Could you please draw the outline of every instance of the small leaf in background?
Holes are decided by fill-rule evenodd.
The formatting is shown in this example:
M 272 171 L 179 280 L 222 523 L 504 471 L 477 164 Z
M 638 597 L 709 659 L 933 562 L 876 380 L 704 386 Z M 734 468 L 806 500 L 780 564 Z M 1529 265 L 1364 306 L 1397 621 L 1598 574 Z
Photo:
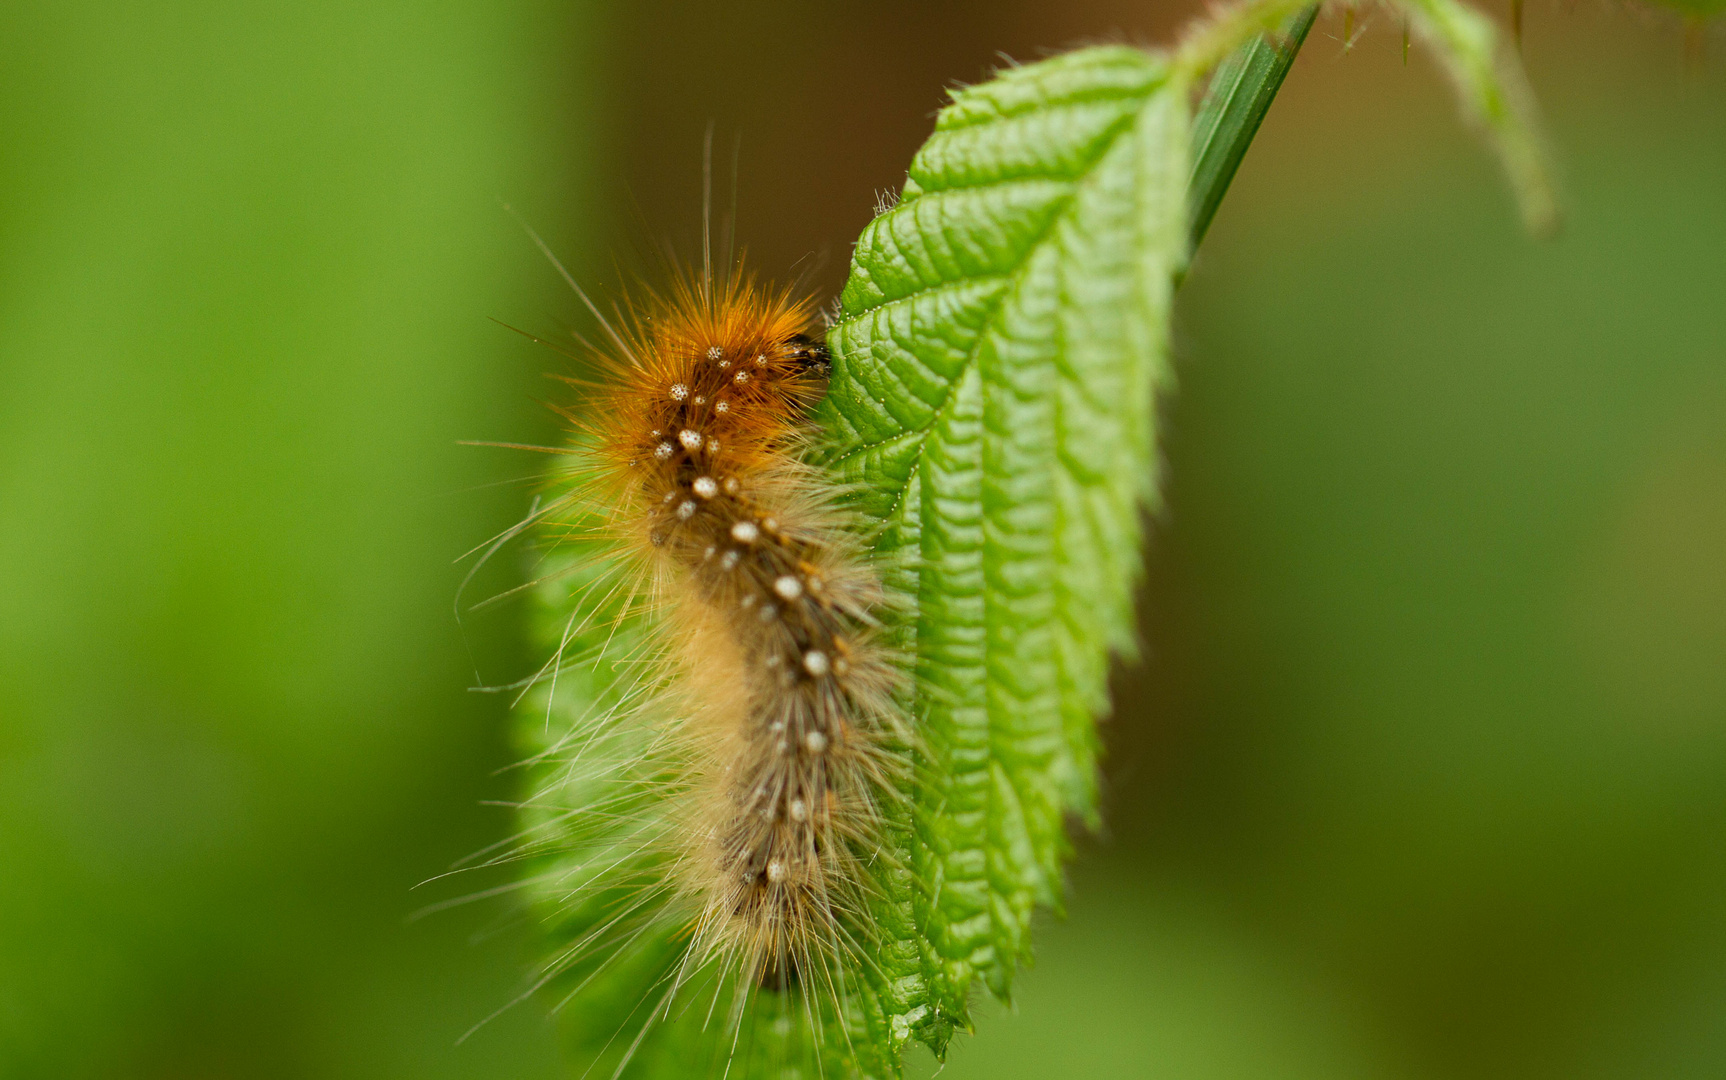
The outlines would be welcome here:
M 1416 32 L 1427 42 L 1452 82 L 1468 115 L 1483 128 L 1505 167 L 1526 226 L 1537 235 L 1549 235 L 1560 226 L 1560 214 L 1557 193 L 1534 108 L 1533 96 L 1519 65 L 1515 63 L 1491 19 L 1457 0 L 1402 0 Z

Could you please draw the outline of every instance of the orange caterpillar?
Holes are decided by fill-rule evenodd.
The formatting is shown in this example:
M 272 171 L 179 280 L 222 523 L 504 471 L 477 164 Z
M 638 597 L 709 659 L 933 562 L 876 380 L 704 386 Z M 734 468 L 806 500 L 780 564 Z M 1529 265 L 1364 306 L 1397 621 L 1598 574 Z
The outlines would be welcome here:
M 621 327 L 601 319 L 611 347 L 589 349 L 601 372 L 578 409 L 564 412 L 574 426 L 583 502 L 607 508 L 620 549 L 636 564 L 663 643 L 681 671 L 646 712 L 664 717 L 689 762 L 678 826 L 663 833 L 676 869 L 670 886 L 689 901 L 691 944 L 684 970 L 719 957 L 750 986 L 780 988 L 802 980 L 832 988 L 840 955 L 858 957 L 866 859 L 873 858 L 878 832 L 877 800 L 892 767 L 883 743 L 896 724 L 892 701 L 896 669 L 874 637 L 882 590 L 857 541 L 846 532 L 826 483 L 801 457 L 812 431 L 808 412 L 825 388 L 827 349 L 809 336 L 812 306 L 738 272 L 716 286 L 708 273 L 677 276 L 669 293 L 639 299 Z M 625 713 L 611 722 L 641 721 Z

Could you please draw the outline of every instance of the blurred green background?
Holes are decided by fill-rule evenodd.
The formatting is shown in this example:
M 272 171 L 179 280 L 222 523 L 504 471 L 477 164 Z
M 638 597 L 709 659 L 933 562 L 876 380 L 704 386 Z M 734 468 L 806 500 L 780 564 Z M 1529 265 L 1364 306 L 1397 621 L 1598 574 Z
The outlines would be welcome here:
M 1083 40 L 1159 41 L 1194 4 L 827 4 L 60 3 L 0 5 L 0 12 L 0 587 L 0 1077 L 556 1077 L 556 1032 L 535 1000 L 456 1040 L 524 988 L 533 927 L 504 901 L 409 918 L 464 884 L 414 885 L 508 832 L 506 702 L 466 690 L 529 670 L 513 609 L 456 622 L 457 556 L 521 514 L 536 461 L 458 439 L 549 440 L 552 357 L 488 320 L 548 330 L 576 322 L 575 307 L 502 206 L 509 203 L 592 281 L 612 281 L 611 254 L 697 236 L 702 129 L 740 140 L 739 230 L 759 268 L 833 294 L 877 190 L 896 188 L 947 83 Z M 1676 20 L 1608 7 L 1533 5 L 1524 53 L 1566 175 L 1570 226 L 1551 244 L 1520 236 L 1499 176 L 1423 57 L 1403 66 L 1396 28 L 1381 15 L 1345 54 L 1340 23 L 1321 20 L 1226 202 L 1180 299 L 1180 394 L 1165 409 L 1170 498 L 1154 532 L 1144 604 L 1147 662 L 1118 677 L 1105 834 L 1083 843 L 1067 920 L 1048 919 L 1014 1011 L 986 1005 L 942 1077 L 1425 1078 L 1726 1076 L 1726 47 L 1697 63 Z M 507 558 L 476 589 L 508 586 Z

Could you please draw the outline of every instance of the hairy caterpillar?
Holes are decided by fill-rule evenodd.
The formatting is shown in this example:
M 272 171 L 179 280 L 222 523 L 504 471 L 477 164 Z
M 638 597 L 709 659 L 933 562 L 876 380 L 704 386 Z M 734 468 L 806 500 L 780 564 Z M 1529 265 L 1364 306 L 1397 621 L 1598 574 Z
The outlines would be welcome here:
M 550 541 L 541 588 L 579 592 L 570 624 L 555 629 L 557 655 L 532 683 L 546 709 L 574 681 L 593 704 L 583 722 L 534 749 L 541 778 L 526 807 L 548 827 L 526 834 L 525 854 L 547 856 L 551 868 L 534 880 L 561 898 L 570 942 L 545 973 L 575 982 L 570 997 L 620 969 L 658 962 L 657 992 L 622 1016 L 592 1020 L 638 1031 L 616 1066 L 627 1067 L 650 1028 L 667 1022 L 696 985 L 730 998 L 720 1021 L 734 1032 L 762 992 L 818 1044 L 849 1007 L 848 973 L 868 966 L 872 933 L 865 901 L 879 850 L 880 809 L 908 737 L 894 703 L 901 668 L 882 643 L 878 615 L 887 597 L 859 539 L 848 530 L 831 484 L 804 460 L 814 434 L 808 413 L 826 387 L 827 349 L 810 335 L 813 306 L 734 267 L 717 279 L 711 270 L 675 272 L 664 291 L 639 289 L 613 320 L 591 305 L 606 344 L 583 343 L 580 401 L 559 411 L 570 424 L 569 451 L 551 477 L 552 497 L 529 518 Z

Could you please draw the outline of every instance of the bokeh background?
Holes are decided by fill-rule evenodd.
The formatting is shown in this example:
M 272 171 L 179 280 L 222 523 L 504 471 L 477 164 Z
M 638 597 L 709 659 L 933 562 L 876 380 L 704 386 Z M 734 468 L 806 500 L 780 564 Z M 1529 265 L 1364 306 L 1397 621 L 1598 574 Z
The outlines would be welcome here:
M 549 1079 L 563 1068 L 544 1002 L 521 1003 L 455 1044 L 523 988 L 533 929 L 505 900 L 412 917 L 463 892 L 460 880 L 413 887 L 509 830 L 506 702 L 468 689 L 530 670 L 513 609 L 455 618 L 460 556 L 521 514 L 538 460 L 457 440 L 551 440 L 554 357 L 490 320 L 546 331 L 577 323 L 576 307 L 503 206 L 530 222 L 590 282 L 615 281 L 613 255 L 697 238 L 702 131 L 714 124 L 724 203 L 736 144 L 739 231 L 758 267 L 832 295 L 878 191 L 896 188 L 948 85 L 1071 43 L 1160 40 L 1194 10 L 1187 2 L 743 4 L 493 2 L 12 3 L 0 11 L 0 670 L 0 1077 Z M 1179 301 L 1180 394 L 1165 409 L 1169 504 L 1155 527 L 1143 601 L 1146 662 L 1117 678 L 1105 833 L 1082 842 L 1067 919 L 1048 919 L 1013 1011 L 985 1005 L 942 1077 L 1431 1078 L 1718 1077 L 1726 1069 L 1726 39 L 1637 9 L 1530 3 L 1524 53 L 1566 175 L 1570 225 L 1550 244 L 1521 236 L 1494 165 L 1419 52 L 1404 66 L 1397 27 L 1380 15 L 1347 50 L 1340 21 L 1321 20 L 1219 215 Z M 507 586 L 518 569 L 507 557 L 482 574 L 477 596 Z

